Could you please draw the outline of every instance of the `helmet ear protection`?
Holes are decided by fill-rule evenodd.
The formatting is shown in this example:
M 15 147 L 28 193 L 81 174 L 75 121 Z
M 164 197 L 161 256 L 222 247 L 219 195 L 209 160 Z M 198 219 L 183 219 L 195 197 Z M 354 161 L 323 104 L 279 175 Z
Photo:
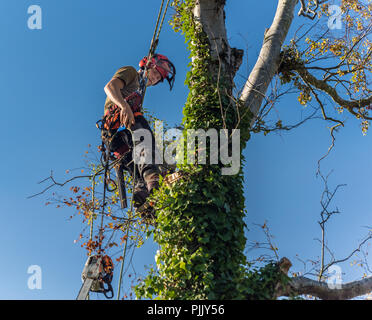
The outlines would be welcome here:
M 152 57 L 151 61 L 148 61 L 148 57 L 144 57 L 139 63 L 140 68 L 143 70 L 147 69 L 151 69 L 153 68 L 157 70 L 161 76 L 161 80 L 158 80 L 162 82 L 163 82 L 165 78 L 167 80 L 170 87 L 170 90 L 172 90 L 174 84 L 176 71 L 175 67 L 171 61 L 165 56 L 160 54 L 154 54 Z

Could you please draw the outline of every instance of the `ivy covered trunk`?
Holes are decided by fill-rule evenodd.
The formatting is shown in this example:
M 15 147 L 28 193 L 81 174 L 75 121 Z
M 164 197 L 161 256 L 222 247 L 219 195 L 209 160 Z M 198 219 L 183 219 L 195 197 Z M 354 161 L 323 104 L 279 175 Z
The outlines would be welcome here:
M 158 270 L 152 270 L 143 283 L 136 290 L 138 296 L 153 298 L 157 296 L 163 299 L 232 299 L 239 298 L 239 285 L 243 278 L 243 266 L 247 263 L 243 252 L 246 241 L 244 234 L 244 212 L 243 179 L 242 171 L 234 175 L 223 175 L 221 172 L 222 164 L 209 165 L 208 150 L 206 164 L 180 164 L 179 169 L 184 173 L 182 178 L 171 186 L 162 186 L 156 196 L 157 227 L 154 233 L 154 239 L 161 247 L 156 256 Z M 229 129 L 229 135 L 237 126 L 237 117 L 236 108 L 232 96 L 234 70 L 241 59 L 242 52 L 234 50 L 233 55 L 227 51 L 230 47 L 218 40 L 214 43 L 209 42 L 207 32 L 201 26 L 198 20 L 203 18 L 203 13 L 214 14 L 224 27 L 224 12 L 222 3 L 212 8 L 213 12 L 194 1 L 175 1 L 174 5 L 178 13 L 172 21 L 175 31 L 182 31 L 186 37 L 192 60 L 186 82 L 190 91 L 184 110 L 183 124 L 185 129 L 202 129 L 206 131 L 211 128 L 218 130 Z M 213 1 L 202 1 L 206 5 L 217 4 Z M 216 32 L 224 32 L 224 28 Z
M 244 205 L 242 164 L 238 174 L 228 175 L 222 173 L 223 164 L 210 165 L 207 157 L 206 164 L 190 163 L 177 165 L 184 174 L 182 178 L 170 186 L 164 183 L 155 195 L 155 204 L 157 215 L 157 227 L 153 233 L 154 239 L 162 248 L 156 254 L 157 271 L 152 269 L 142 283 L 135 288 L 137 297 L 168 299 L 246 299 L 253 294 L 254 284 L 246 285 L 250 277 L 244 252 L 246 241 L 244 233 Z M 225 128 L 230 136 L 233 129 L 240 129 L 239 154 L 241 165 L 244 161 L 241 152 L 249 138 L 249 130 L 252 119 L 252 112 L 241 102 L 233 98 L 234 77 L 242 61 L 243 51 L 229 47 L 225 26 L 224 0 L 175 0 L 173 5 L 177 13 L 173 18 L 172 23 L 174 31 L 184 33 L 191 55 L 190 69 L 186 81 L 190 91 L 184 110 L 183 124 L 185 135 L 188 129 L 215 129 L 219 132 Z

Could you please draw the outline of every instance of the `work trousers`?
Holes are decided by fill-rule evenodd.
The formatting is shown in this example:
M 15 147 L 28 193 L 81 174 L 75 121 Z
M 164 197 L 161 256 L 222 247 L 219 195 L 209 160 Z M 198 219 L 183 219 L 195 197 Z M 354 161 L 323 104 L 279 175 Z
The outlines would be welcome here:
M 133 161 L 138 159 L 138 154 L 137 155 L 136 159 L 134 159 L 133 150 L 135 148 L 131 148 L 129 152 L 125 155 L 122 161 L 124 167 L 133 177 L 134 171 L 135 173 L 136 185 L 135 189 L 147 188 L 149 192 L 151 190 L 155 182 L 155 185 L 159 179 L 160 170 L 155 158 L 156 154 L 156 147 L 155 138 L 153 133 L 146 119 L 142 115 L 135 117 L 135 125 L 131 129 L 134 137 L 136 135 L 141 135 L 142 130 L 137 131 L 141 129 L 146 129 L 146 134 L 151 137 L 151 144 L 143 143 L 144 138 L 138 141 L 134 141 L 137 148 L 137 153 L 141 154 L 142 160 L 147 159 L 147 161 L 139 162 L 141 161 Z M 133 145 L 133 141 L 128 141 L 129 145 Z

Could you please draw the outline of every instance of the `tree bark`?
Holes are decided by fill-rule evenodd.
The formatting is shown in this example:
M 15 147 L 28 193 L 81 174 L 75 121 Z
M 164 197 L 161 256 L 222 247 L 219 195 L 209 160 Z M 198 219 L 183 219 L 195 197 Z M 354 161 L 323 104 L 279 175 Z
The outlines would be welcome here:
M 233 84 L 234 77 L 242 62 L 243 50 L 231 48 L 228 42 L 225 21 L 225 12 L 224 10 L 225 0 L 198 0 L 193 11 L 194 17 L 197 22 L 206 34 L 209 41 L 212 61 L 213 59 L 219 67 L 211 66 L 211 72 L 216 79 L 222 74 L 229 79 L 229 83 Z
M 250 123 L 251 128 L 256 120 L 256 119 L 270 83 L 277 72 L 280 64 L 280 57 L 281 49 L 285 40 L 294 17 L 294 10 L 299 0 L 278 0 L 277 8 L 271 27 L 266 30 L 262 47 L 257 61 L 248 78 L 243 89 L 240 99 L 243 104 L 243 108 L 247 108 L 253 113 L 253 118 Z M 200 26 L 207 36 L 210 44 L 212 61 L 218 63 L 218 68 L 214 65 L 210 67 L 213 76 L 218 77 L 220 73 L 230 78 L 233 88 L 233 79 L 237 71 L 241 64 L 243 52 L 229 46 L 225 24 L 225 15 L 224 10 L 225 0 L 197 0 L 193 12 L 195 20 Z M 349 299 L 366 294 L 372 291 L 372 277 L 342 285 L 341 289 L 332 289 L 325 283 L 320 282 L 303 277 L 292 278 L 289 283 L 285 288 L 277 287 L 277 296 L 302 295 L 311 295 L 323 299 Z M 289 266 L 288 266 L 280 272 L 288 272 Z

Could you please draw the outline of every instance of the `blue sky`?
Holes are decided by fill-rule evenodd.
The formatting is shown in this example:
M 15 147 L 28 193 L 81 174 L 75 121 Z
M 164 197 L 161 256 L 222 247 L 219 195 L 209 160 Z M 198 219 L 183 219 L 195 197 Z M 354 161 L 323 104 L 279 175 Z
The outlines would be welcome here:
M 4 117 L 0 129 L 2 144 L 0 195 L 2 227 L 0 238 L 2 249 L 0 299 L 75 299 L 81 284 L 80 276 L 86 258 L 84 249 L 73 242 L 78 236 L 82 227 L 79 219 L 68 220 L 72 211 L 45 206 L 46 196 L 26 199 L 43 188 L 37 182 L 47 177 L 52 169 L 59 182 L 66 179 L 65 170 L 84 166 L 84 154 L 89 143 L 95 148 L 100 142 L 95 122 L 101 117 L 105 98 L 103 88 L 117 69 L 124 65 L 137 66 L 140 58 L 147 54 L 160 1 L 135 2 L 114 0 L 98 1 L 68 0 L 43 0 L 39 1 L 3 0 L 0 24 L 0 37 L 2 44 L 0 55 L 0 80 L 2 108 Z M 294 262 L 293 271 L 301 271 L 302 265 L 294 258 L 297 253 L 303 259 L 319 257 L 320 248 L 314 238 L 320 237 L 319 219 L 322 184 L 315 176 L 318 161 L 326 152 L 330 144 L 330 137 L 326 122 L 312 121 L 293 131 L 265 136 L 258 134 L 253 136 L 244 152 L 246 160 L 245 171 L 248 236 L 249 241 L 263 239 L 262 233 L 252 223 L 262 224 L 267 220 L 281 256 L 286 256 Z M 334 202 L 342 213 L 331 221 L 328 231 L 328 244 L 340 258 L 351 252 L 368 230 L 362 227 L 370 225 L 372 208 L 371 199 L 372 158 L 370 133 L 363 137 L 359 124 L 350 117 L 346 126 L 337 134 L 336 147 L 322 165 L 324 173 L 334 170 L 329 180 L 330 188 L 342 183 L 348 185 L 338 192 Z M 265 28 L 269 27 L 276 9 L 276 0 L 269 0 L 252 5 L 250 1 L 227 1 L 226 20 L 231 45 L 245 50 L 246 55 L 239 73 L 246 77 L 257 57 Z M 164 120 L 171 126 L 182 122 L 182 109 L 187 96 L 184 80 L 187 72 L 188 56 L 183 36 L 177 34 L 165 23 L 157 51 L 170 57 L 177 69 L 176 83 L 172 92 L 165 85 L 152 88 L 147 92 L 145 106 L 157 117 Z M 282 99 L 276 108 L 284 124 L 297 122 L 305 111 L 298 103 L 294 95 Z M 154 263 L 155 245 L 150 242 L 135 251 L 133 264 L 139 274 L 144 274 L 144 266 Z M 42 9 L 42 30 L 30 30 L 27 26 L 27 7 L 38 4 Z M 29 290 L 27 285 L 29 265 L 39 265 L 42 270 L 42 290 Z M 358 278 L 361 270 L 342 265 L 346 282 Z M 296 16 L 290 34 L 304 21 Z M 114 280 L 115 293 L 118 273 L 117 267 Z M 125 276 L 125 286 L 129 285 L 129 278 Z

